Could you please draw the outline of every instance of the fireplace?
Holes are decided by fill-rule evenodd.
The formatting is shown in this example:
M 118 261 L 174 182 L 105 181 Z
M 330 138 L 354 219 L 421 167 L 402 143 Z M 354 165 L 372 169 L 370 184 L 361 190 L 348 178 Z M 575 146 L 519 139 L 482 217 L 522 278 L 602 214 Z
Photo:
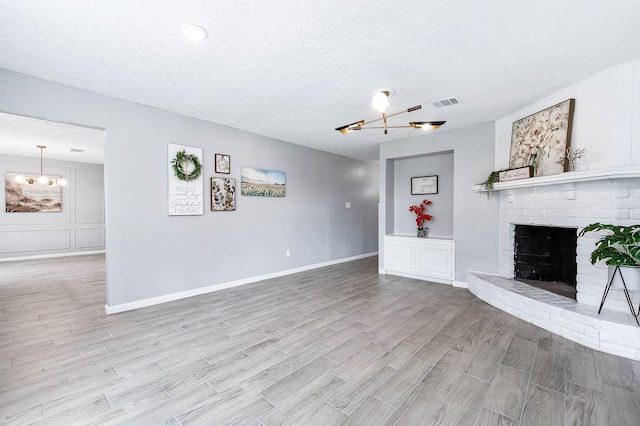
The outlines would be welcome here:
M 575 300 L 576 296 L 576 284 L 577 266 L 576 262 L 577 228 L 568 228 L 545 226 L 523 225 L 516 224 L 514 235 L 514 278 L 529 284 Z

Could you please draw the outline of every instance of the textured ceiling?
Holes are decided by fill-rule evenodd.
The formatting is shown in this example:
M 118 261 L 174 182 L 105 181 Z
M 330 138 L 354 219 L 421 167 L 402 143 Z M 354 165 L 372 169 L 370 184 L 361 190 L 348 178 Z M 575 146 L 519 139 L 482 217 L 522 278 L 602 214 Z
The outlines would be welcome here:
M 104 160 L 104 145 L 105 139 L 104 132 L 100 130 L 10 114 L 0 113 L 0 154 L 7 154 L 31 157 L 40 157 L 40 149 L 36 146 L 41 145 L 46 147 L 42 153 L 44 163 L 50 159 L 102 164 Z
M 321 1 L 293 0 L 218 0 L 214 1 L 162 0 L 22 0 L 0 2 L 0 67 L 30 75 L 299 144 L 368 161 L 377 161 L 379 143 L 416 135 L 415 129 L 391 129 L 388 135 L 372 130 L 343 135 L 332 129 L 361 119 L 377 118 L 370 106 L 371 95 L 379 88 L 394 87 L 390 113 L 422 103 L 422 110 L 390 119 L 390 125 L 411 121 L 448 120 L 438 132 L 495 120 L 613 65 L 640 58 L 640 0 L 597 1 L 593 0 L 497 0 L 487 1 L 433 0 L 426 2 L 366 0 Z M 195 23 L 208 29 L 209 38 L 198 44 L 185 40 L 179 31 L 183 23 Z M 437 109 L 428 102 L 458 95 L 463 104 Z

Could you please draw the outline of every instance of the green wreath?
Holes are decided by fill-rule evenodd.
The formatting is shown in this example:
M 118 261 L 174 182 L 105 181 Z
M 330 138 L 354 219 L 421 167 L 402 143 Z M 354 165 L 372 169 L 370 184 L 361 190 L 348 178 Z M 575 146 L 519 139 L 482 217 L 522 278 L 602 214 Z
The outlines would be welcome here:
M 186 154 L 185 150 L 177 151 L 175 158 L 171 162 L 175 175 L 180 180 L 189 182 L 198 179 L 202 172 L 202 166 L 196 154 Z M 193 165 L 193 171 L 188 172 L 189 163 Z

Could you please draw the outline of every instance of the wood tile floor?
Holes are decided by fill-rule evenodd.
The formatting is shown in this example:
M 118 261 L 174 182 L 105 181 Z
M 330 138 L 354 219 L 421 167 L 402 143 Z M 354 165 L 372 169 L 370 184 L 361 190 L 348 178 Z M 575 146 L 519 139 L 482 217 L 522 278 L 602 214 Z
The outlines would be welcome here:
M 53 259 L 0 263 L 0 424 L 87 425 L 119 424 L 218 425 L 270 425 L 275 424 L 328 425 L 640 425 L 640 363 L 598 352 L 552 334 L 491 307 L 463 289 L 404 278 L 377 275 L 377 258 L 369 258 L 111 316 L 104 315 L 105 289 L 104 256 L 96 255 Z

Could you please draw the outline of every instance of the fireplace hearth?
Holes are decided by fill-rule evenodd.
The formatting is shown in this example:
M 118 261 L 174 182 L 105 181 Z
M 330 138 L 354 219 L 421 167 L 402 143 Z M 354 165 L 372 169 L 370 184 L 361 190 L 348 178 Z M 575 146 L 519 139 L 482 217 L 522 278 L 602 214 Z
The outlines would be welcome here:
M 577 268 L 576 259 L 577 237 L 577 229 L 546 226 L 520 225 L 515 225 L 514 246 L 514 278 L 528 284 L 576 300 L 576 282 Z

